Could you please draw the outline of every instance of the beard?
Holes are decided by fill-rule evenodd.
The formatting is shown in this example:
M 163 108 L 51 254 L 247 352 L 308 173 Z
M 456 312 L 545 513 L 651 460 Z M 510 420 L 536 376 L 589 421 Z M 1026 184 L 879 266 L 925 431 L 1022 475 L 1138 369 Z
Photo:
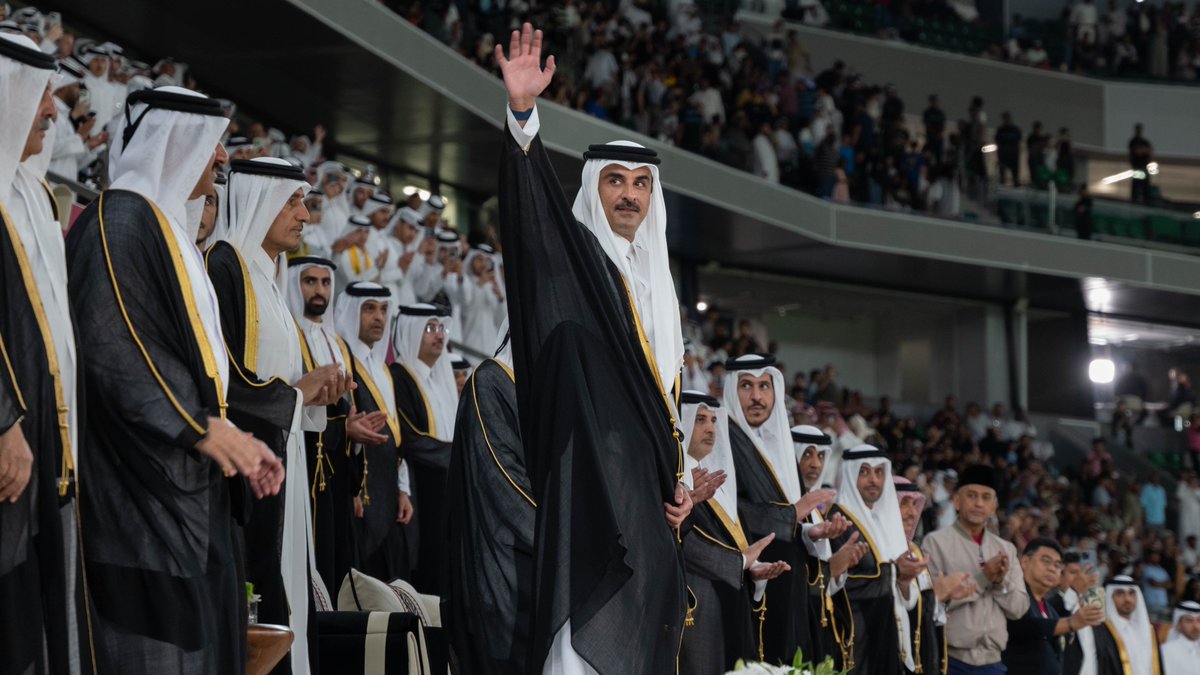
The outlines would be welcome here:
M 323 316 L 328 307 L 328 303 L 323 301 L 319 302 L 314 302 L 315 298 L 306 302 L 304 307 L 305 315 L 317 317 Z

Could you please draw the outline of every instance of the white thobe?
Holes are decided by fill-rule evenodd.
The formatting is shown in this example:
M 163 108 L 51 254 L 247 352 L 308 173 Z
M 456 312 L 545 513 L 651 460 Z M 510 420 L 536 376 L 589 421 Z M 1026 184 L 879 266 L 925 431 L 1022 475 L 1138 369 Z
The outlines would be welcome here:
M 1164 644 L 1161 651 L 1162 661 L 1162 675 L 1190 675 L 1200 669 L 1200 641 L 1193 641 L 1180 636 Z
M 296 389 L 295 406 L 286 444 L 286 476 L 283 492 L 284 514 L 280 568 L 294 637 L 291 648 L 293 673 L 300 675 L 309 672 L 307 636 L 308 607 L 310 600 L 309 577 L 318 578 L 312 544 L 312 522 L 304 431 L 324 431 L 327 419 L 325 406 L 305 406 L 302 393 Z M 249 253 L 247 264 L 258 311 L 257 374 L 260 379 L 278 378 L 289 384 L 298 382 L 304 374 L 304 364 L 296 324 L 287 306 L 285 294 L 276 282 L 278 268 L 263 250 L 258 249 Z

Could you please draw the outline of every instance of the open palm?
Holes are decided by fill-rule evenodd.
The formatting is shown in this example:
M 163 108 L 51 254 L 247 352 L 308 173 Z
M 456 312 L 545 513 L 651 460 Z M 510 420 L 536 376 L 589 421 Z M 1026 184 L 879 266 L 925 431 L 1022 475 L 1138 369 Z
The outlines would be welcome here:
M 512 31 L 508 55 L 506 59 L 502 45 L 497 45 L 495 49 L 495 58 L 501 69 L 510 105 L 514 110 L 523 111 L 532 108 L 536 99 L 549 85 L 556 68 L 554 57 L 549 55 L 543 70 L 541 63 L 541 52 L 543 37 L 542 30 L 534 30 L 530 23 L 525 23 L 520 31 Z

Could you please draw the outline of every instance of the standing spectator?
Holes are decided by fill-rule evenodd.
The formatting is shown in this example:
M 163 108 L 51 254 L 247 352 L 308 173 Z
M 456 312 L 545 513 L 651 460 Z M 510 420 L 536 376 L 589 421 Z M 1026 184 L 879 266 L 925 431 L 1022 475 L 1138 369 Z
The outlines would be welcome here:
M 1138 122 L 1135 126 L 1135 132 L 1128 145 L 1130 167 L 1134 172 L 1131 182 L 1131 202 L 1149 205 L 1151 201 L 1151 186 L 1149 168 L 1153 153 L 1153 146 L 1143 135 L 1143 125 Z
M 759 124 L 758 133 L 754 138 L 752 146 L 753 150 L 754 173 L 772 183 L 779 183 L 780 177 L 779 162 L 773 140 L 774 134 L 769 121 L 765 119 Z
M 1173 587 L 1170 575 L 1162 565 L 1161 551 L 1153 550 L 1147 554 L 1142 577 L 1143 593 L 1148 610 L 1152 613 L 1163 613 L 1170 607 L 1169 589 Z
M 839 161 L 839 152 L 836 129 L 831 125 L 826 127 L 825 134 L 817 149 L 815 159 L 820 192 L 818 196 L 828 199 L 832 196 L 836 182 L 836 171 Z
M 847 164 L 845 158 L 839 158 L 837 164 L 835 171 L 835 184 L 831 196 L 831 200 L 837 203 L 845 204 L 850 202 L 850 198 L 849 183 L 846 171 Z
M 1177 492 L 1179 515 L 1179 541 L 1185 541 L 1193 537 L 1200 537 L 1200 480 L 1194 470 L 1185 473 L 1177 488 Z
M 1086 183 L 1079 184 L 1077 200 L 1073 208 L 1073 218 L 1075 230 L 1078 238 L 1082 240 L 1091 240 L 1093 233 L 1093 200 L 1088 191 Z M 1117 420 L 1114 416 L 1114 425 Z
M 967 168 L 973 185 L 980 185 L 986 182 L 987 176 L 986 166 L 984 162 L 982 149 L 987 137 L 987 116 L 984 110 L 984 103 L 982 97 L 974 96 L 971 101 L 968 111 L 968 124 L 966 148 Z
M 1096 43 L 1098 19 L 1098 10 L 1092 0 L 1081 0 L 1072 10 L 1070 16 L 1070 23 L 1073 29 L 1073 35 L 1076 42 L 1080 45 L 1092 45 Z
M 1140 501 L 1144 511 L 1144 523 L 1151 528 L 1160 528 L 1165 527 L 1167 499 L 1166 492 L 1161 483 L 1159 474 L 1155 472 L 1150 475 L 1148 483 L 1142 487 Z
M 1075 170 L 1075 161 L 1072 144 L 1068 128 L 1064 127 L 1059 129 L 1059 135 L 1056 152 L 1055 173 L 1055 180 L 1060 185 L 1060 190 L 1069 191 L 1074 182 Z
M 1019 179 L 1019 166 L 1020 144 L 1022 137 L 1022 131 L 1014 124 L 1010 113 L 1006 111 L 1002 115 L 1002 123 L 997 129 L 994 137 L 998 153 L 998 181 L 1003 185 L 1006 173 L 1011 174 L 1012 185 L 1017 188 L 1020 184 Z
M 1061 547 L 1053 539 L 1039 538 L 1031 541 L 1024 548 L 1020 563 L 1030 601 L 1028 611 L 1017 620 L 1008 620 L 1007 625 L 1009 640 L 1003 655 L 1003 662 L 1009 673 L 1036 675 L 1059 675 L 1062 671 L 1063 637 L 1092 625 L 1097 625 L 1104 620 L 1104 609 L 1095 605 L 1086 605 L 1076 613 L 1061 615 L 1046 597 L 1060 585 L 1064 565 Z
M 1026 139 L 1027 153 L 1027 164 L 1030 180 L 1034 187 L 1043 190 L 1047 188 L 1046 171 L 1046 148 L 1049 140 L 1047 135 L 1043 133 L 1043 124 L 1039 121 L 1035 121 L 1031 131 Z
M 952 601 L 947 607 L 946 636 L 948 644 L 948 674 L 953 675 L 999 675 L 1006 672 L 1000 658 L 1008 642 L 1007 622 L 1025 616 L 1030 603 L 1016 549 L 1011 543 L 988 530 L 987 523 L 997 511 L 997 477 L 992 467 L 976 464 L 964 470 L 953 500 L 959 518 L 953 526 L 928 534 L 923 542 L 933 577 L 967 571 L 972 574 L 977 586 L 975 593 L 960 601 Z

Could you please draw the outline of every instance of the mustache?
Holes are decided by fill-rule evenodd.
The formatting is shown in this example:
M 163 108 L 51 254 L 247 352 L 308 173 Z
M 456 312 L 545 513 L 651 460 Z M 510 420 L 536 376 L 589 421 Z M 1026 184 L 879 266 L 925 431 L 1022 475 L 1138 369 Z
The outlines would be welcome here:
M 635 202 L 628 199 L 621 199 L 615 206 L 616 209 L 627 209 L 636 212 L 641 212 L 641 207 Z

